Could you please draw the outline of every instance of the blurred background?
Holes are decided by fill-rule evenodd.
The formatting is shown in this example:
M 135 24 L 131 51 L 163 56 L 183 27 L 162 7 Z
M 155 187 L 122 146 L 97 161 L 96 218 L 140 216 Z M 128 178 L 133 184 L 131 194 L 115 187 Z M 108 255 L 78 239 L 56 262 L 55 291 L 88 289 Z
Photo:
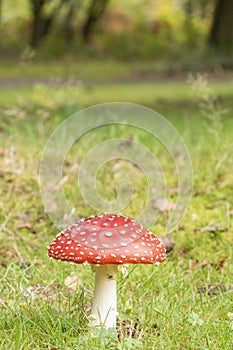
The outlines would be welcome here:
M 169 77 L 189 71 L 207 71 L 211 73 L 223 73 L 232 69 L 233 65 L 232 55 L 233 47 L 233 2 L 228 0 L 130 0 L 126 2 L 121 0 L 0 0 L 0 22 L 1 38 L 0 42 L 1 84 L 4 84 L 3 78 L 29 77 L 72 76 L 83 79 L 94 80 L 99 78 L 103 81 L 115 79 L 152 79 L 154 73 L 160 73 Z M 94 68 L 91 64 L 86 72 L 84 64 L 88 61 L 95 62 Z M 105 66 L 101 65 L 100 71 L 95 69 L 99 62 L 108 62 Z M 49 64 L 49 69 L 39 65 L 35 67 L 39 63 Z M 121 65 L 113 64 L 114 61 L 126 63 Z M 134 63 L 140 61 L 140 66 Z M 25 65 L 34 66 L 29 68 Z

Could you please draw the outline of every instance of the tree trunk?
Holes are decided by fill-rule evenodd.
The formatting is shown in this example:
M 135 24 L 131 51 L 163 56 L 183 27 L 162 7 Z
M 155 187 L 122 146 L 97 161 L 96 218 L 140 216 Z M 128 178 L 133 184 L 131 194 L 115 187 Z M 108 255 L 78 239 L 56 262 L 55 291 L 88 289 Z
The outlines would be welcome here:
M 30 41 L 30 45 L 33 47 L 37 47 L 39 42 L 40 37 L 41 23 L 41 18 L 43 7 L 45 3 L 45 0 L 32 0 L 30 1 L 32 12 L 32 28 Z
M 91 38 L 93 31 L 93 30 L 96 24 L 103 15 L 108 5 L 109 1 L 110 0 L 91 0 L 90 6 L 89 6 L 86 18 L 84 23 L 82 32 L 83 36 L 83 41 L 87 43 L 91 42 Z
M 50 14 L 46 15 L 45 16 L 43 12 L 46 1 L 47 0 L 30 0 L 32 11 L 32 19 L 33 17 L 32 25 L 32 29 L 30 41 L 30 45 L 35 48 L 38 47 L 38 46 L 40 42 L 49 32 L 55 19 L 61 8 L 65 2 L 66 1 L 62 0 L 51 10 Z
M 73 20 L 75 13 L 75 6 L 72 2 L 67 12 L 67 14 L 65 18 L 64 25 L 64 35 L 67 43 L 71 42 L 74 36 L 74 31 L 72 25 Z
M 2 20 L 2 0 L 0 0 L 0 24 Z
M 233 0 L 216 0 L 216 2 L 213 21 L 209 36 L 209 44 L 217 49 L 222 53 L 232 54 L 233 48 Z

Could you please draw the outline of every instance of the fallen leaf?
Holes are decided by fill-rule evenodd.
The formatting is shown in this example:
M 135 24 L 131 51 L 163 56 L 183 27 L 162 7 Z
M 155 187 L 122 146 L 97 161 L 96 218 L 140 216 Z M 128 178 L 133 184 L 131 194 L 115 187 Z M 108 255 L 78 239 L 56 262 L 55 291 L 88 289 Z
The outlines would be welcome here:
M 217 224 L 212 226 L 210 225 L 205 226 L 200 229 L 201 232 L 213 232 L 211 233 L 218 232 L 223 232 L 227 231 L 227 228 L 221 228 L 219 224 Z
M 189 263 L 189 267 L 192 271 L 196 265 L 201 264 L 199 265 L 203 268 L 207 267 L 212 266 L 216 268 L 224 268 L 224 263 L 225 265 L 226 258 L 223 258 L 223 259 L 217 262 L 218 263 L 213 263 L 207 260 L 204 260 L 201 262 L 197 259 L 190 260 Z
M 31 230 L 32 226 L 28 221 L 27 223 L 21 224 L 16 228 L 20 229 L 26 229 Z
M 197 259 L 193 259 L 189 261 L 189 268 L 190 270 L 194 270 L 195 266 L 199 263 L 199 260 Z
M 79 287 L 83 285 L 81 279 L 76 275 L 69 275 L 71 276 L 67 276 L 64 282 L 67 287 L 72 290 L 76 290 L 78 286 Z
M 171 195 L 179 193 L 179 188 L 177 187 L 173 188 L 172 188 L 168 190 L 169 194 L 171 194 Z
M 37 296 L 39 295 L 42 300 L 45 301 L 52 299 L 56 299 L 57 295 L 57 289 L 61 289 L 61 285 L 57 284 L 52 284 L 47 286 L 43 285 L 36 285 L 32 284 L 28 286 L 25 290 L 25 294 L 24 292 L 25 297 L 29 297 L 33 299 Z
M 219 283 L 214 283 L 216 284 L 208 284 L 207 286 L 199 287 L 198 289 L 198 293 L 201 294 L 206 294 L 211 295 L 226 292 L 226 288 L 223 284 Z
M 0 249 L 0 266 L 6 267 L 8 264 L 8 263 L 12 262 L 12 261 L 14 257 L 13 253 L 11 252 L 13 251 L 8 250 L 4 250 Z
M 206 193 L 203 191 L 199 191 L 197 190 L 193 192 L 193 197 L 204 195 Z
M 160 212 L 169 211 L 173 210 L 175 207 L 175 203 L 173 202 L 162 199 L 156 199 L 153 204 L 154 208 L 158 209 Z
M 6 154 L 6 150 L 4 148 L 0 147 L 0 156 L 4 156 Z
M 167 254 L 168 253 L 171 252 L 174 248 L 175 245 L 173 236 L 172 235 L 169 235 L 165 236 L 158 236 L 159 239 L 163 244 L 166 249 Z
M 136 322 L 135 322 L 131 320 L 130 321 L 128 320 L 117 321 L 117 325 L 116 327 L 119 341 L 122 341 L 123 338 L 128 337 L 131 339 L 138 338 L 140 335 L 141 331 L 139 327 L 139 321 L 138 318 Z
M 201 265 L 202 267 L 211 266 L 211 263 L 207 260 L 203 260 L 201 263 Z
M 217 268 L 222 268 L 223 270 L 226 261 L 227 259 L 228 258 L 223 258 L 223 259 L 213 265 Z
M 125 139 L 119 142 L 118 146 L 117 146 L 118 148 L 131 147 L 133 143 L 132 143 L 133 141 L 130 137 L 129 139 Z

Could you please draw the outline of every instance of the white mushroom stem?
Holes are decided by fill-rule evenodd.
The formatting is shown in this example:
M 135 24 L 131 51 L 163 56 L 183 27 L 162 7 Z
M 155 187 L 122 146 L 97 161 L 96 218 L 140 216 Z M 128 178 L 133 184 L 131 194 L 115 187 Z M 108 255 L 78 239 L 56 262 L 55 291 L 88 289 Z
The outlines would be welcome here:
M 95 283 L 93 303 L 92 307 L 91 322 L 91 326 L 103 326 L 106 328 L 116 328 L 117 306 L 116 279 L 118 267 L 117 265 L 100 265 L 94 267 L 95 273 Z

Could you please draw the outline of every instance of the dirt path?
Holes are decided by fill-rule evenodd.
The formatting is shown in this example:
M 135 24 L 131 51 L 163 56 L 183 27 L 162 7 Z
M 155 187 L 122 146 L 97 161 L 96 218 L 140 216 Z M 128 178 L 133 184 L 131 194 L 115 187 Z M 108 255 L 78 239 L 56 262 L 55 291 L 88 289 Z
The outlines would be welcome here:
M 45 78 L 43 77 L 38 78 L 34 77 L 22 77 L 0 78 L 0 89 L 9 88 L 26 87 L 30 87 L 37 83 L 41 83 L 50 86 L 54 86 L 58 85 L 67 84 L 77 86 L 84 85 L 82 86 L 101 85 L 121 84 L 146 83 L 154 83 L 179 82 L 187 82 L 188 72 L 181 72 L 176 74 L 162 73 L 143 76 L 139 74 L 125 78 L 113 79 L 101 79 L 91 80 L 85 79 L 81 80 L 77 78 L 75 79 L 56 77 Z M 233 72 L 229 72 L 223 72 L 219 74 L 207 73 L 208 79 L 211 82 L 222 82 L 220 81 L 233 82 Z

